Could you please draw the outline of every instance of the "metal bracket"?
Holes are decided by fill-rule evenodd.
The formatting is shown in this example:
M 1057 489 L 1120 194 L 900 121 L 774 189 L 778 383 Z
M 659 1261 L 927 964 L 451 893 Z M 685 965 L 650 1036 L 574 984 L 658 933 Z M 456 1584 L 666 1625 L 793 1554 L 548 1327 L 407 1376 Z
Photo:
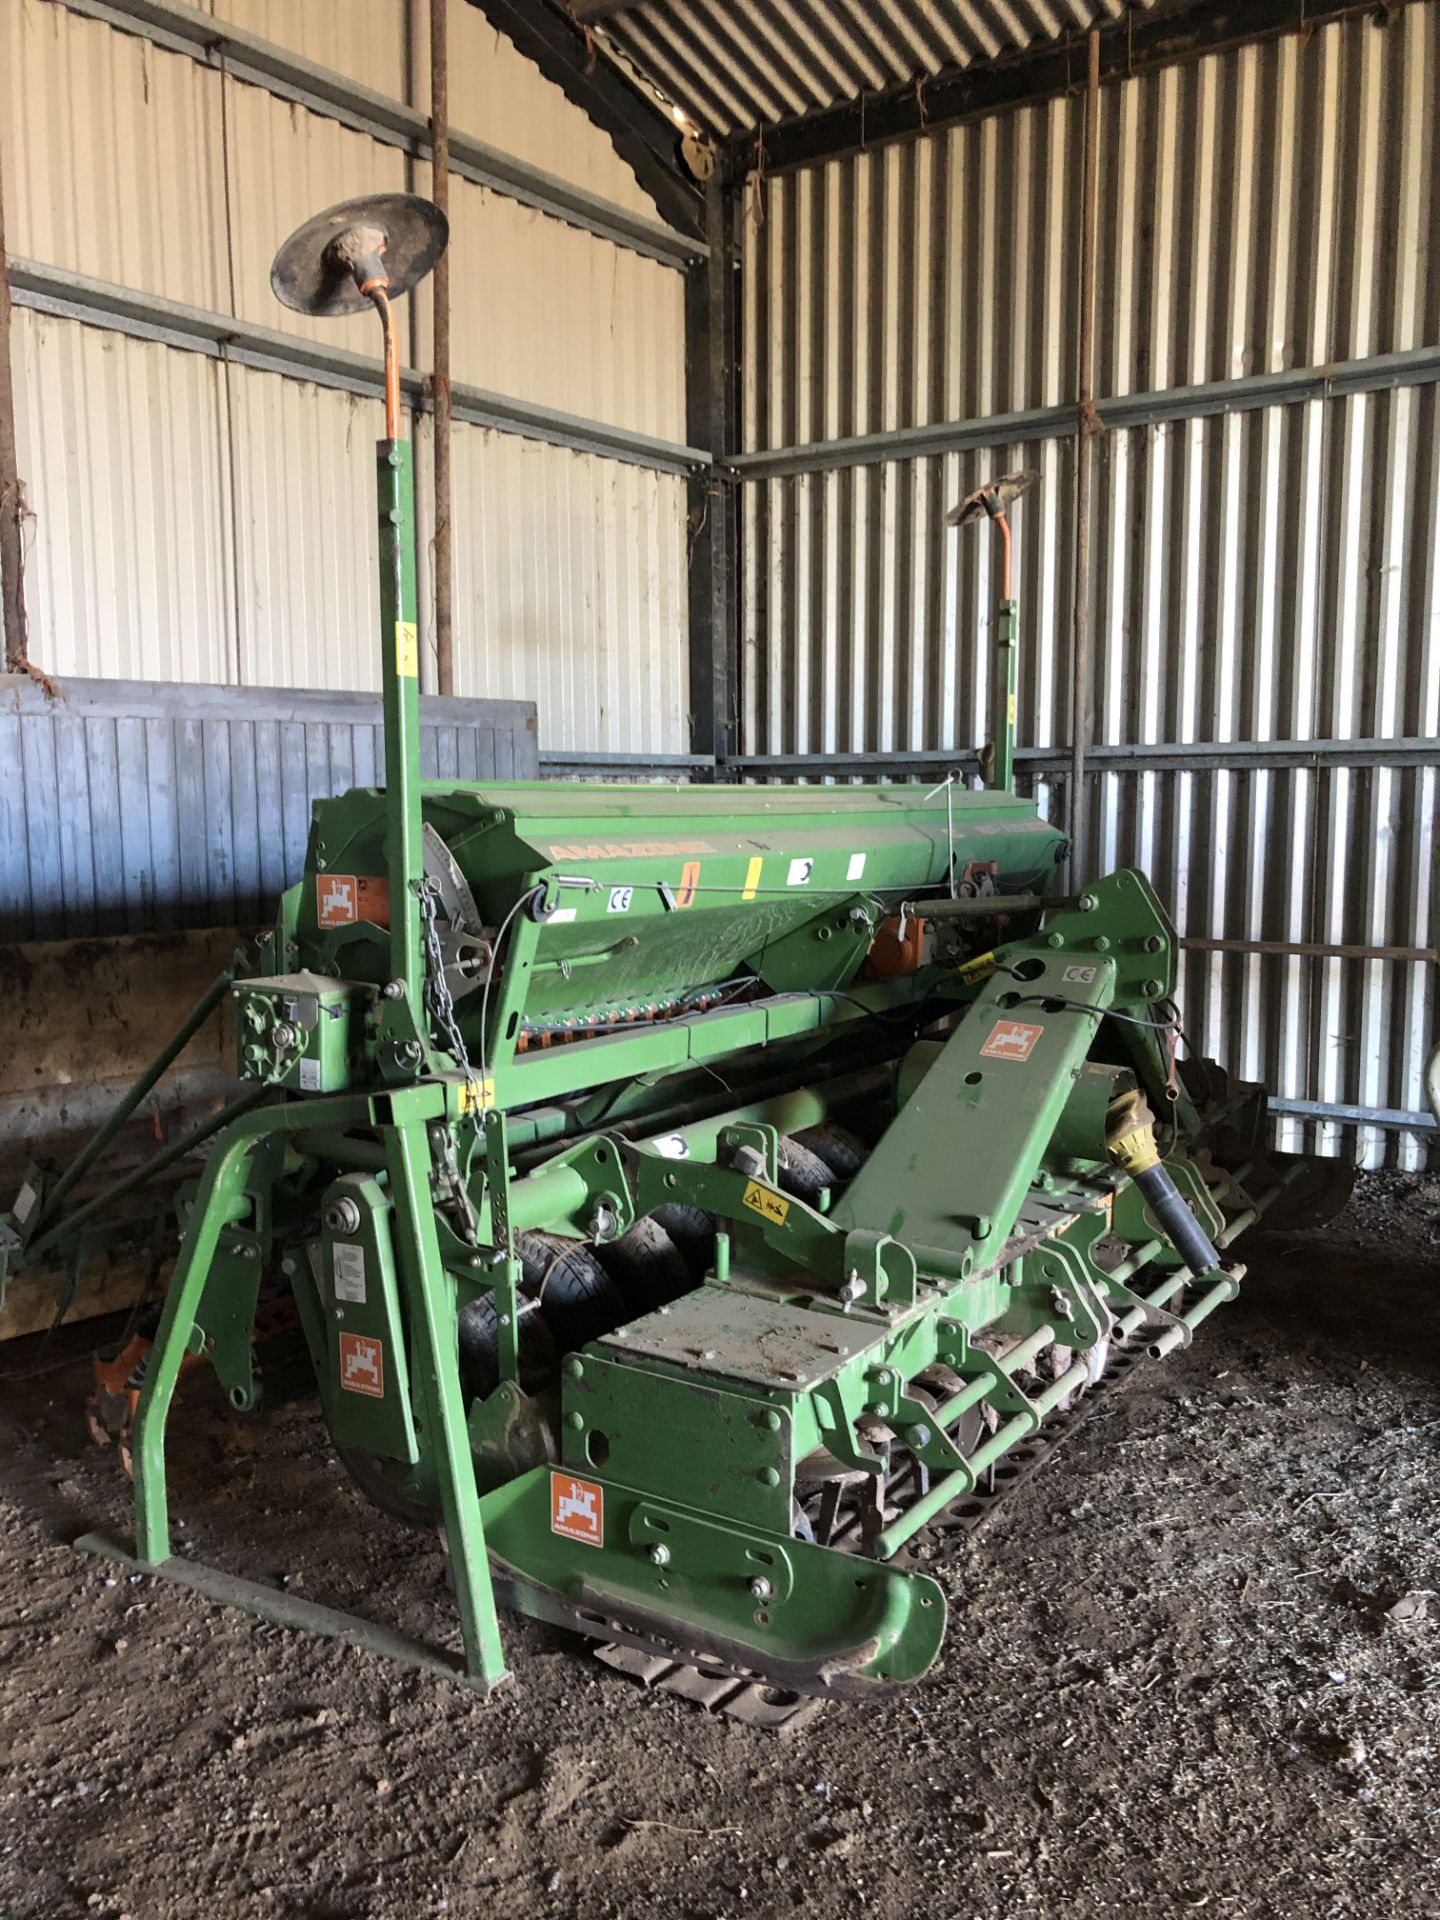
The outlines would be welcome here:
M 1068 1343 L 1079 1350 L 1087 1350 L 1109 1338 L 1114 1326 L 1114 1317 L 1107 1306 L 1104 1288 L 1095 1269 L 1082 1251 L 1060 1237 L 1042 1245 L 1031 1257 L 1034 1272 L 1055 1291 L 1068 1309 L 1065 1318 L 1075 1337 Z

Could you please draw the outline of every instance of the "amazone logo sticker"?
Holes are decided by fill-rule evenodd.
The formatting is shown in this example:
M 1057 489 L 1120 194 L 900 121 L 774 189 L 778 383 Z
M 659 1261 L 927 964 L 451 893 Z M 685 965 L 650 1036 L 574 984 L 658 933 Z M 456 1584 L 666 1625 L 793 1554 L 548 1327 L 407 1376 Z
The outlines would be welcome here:
M 380 1340 L 369 1336 L 345 1332 L 339 1334 L 339 1353 L 341 1372 L 340 1386 L 345 1390 L 372 1397 L 384 1397 L 383 1362 L 383 1347 Z
M 390 925 L 389 880 L 383 876 L 363 876 L 330 873 L 316 875 L 317 921 L 321 929 L 332 929 L 364 921 L 383 927 Z
M 988 1038 L 980 1050 L 981 1056 L 1021 1063 L 1028 1059 L 1044 1030 L 1041 1025 L 1003 1019 L 996 1022 Z
M 551 1472 L 551 1532 L 572 1540 L 598 1547 L 604 1545 L 603 1486 L 560 1472 Z
M 790 1201 L 777 1193 L 751 1180 L 746 1186 L 743 1196 L 743 1205 L 775 1225 L 783 1225 L 788 1215 Z

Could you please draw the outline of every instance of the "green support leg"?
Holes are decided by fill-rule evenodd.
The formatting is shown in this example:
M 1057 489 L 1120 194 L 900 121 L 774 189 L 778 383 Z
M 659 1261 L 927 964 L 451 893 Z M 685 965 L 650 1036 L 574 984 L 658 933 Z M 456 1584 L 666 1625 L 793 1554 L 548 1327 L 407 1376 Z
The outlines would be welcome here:
M 231 1221 L 233 1210 L 246 1191 L 254 1148 L 270 1133 L 295 1131 L 310 1121 L 342 1127 L 371 1119 L 370 1101 L 362 1096 L 266 1108 L 235 1119 L 219 1137 L 202 1176 L 151 1353 L 137 1409 L 133 1446 L 137 1560 L 154 1566 L 170 1558 L 165 1460 L 165 1429 L 171 1403 L 221 1233 Z
M 242 1121 L 217 1147 L 208 1164 L 195 1201 L 157 1335 L 151 1351 L 137 1411 L 133 1448 L 137 1560 L 156 1566 L 170 1557 L 165 1459 L 165 1430 L 169 1409 L 221 1232 L 229 1222 L 231 1208 L 244 1194 L 258 1135 Z
M 430 1190 L 431 1157 L 425 1122 L 401 1119 L 385 1133 L 395 1217 L 395 1238 L 399 1271 L 409 1308 L 412 1377 L 417 1384 L 439 1489 L 462 1628 L 467 1673 L 487 1692 L 507 1678 L 460 1384 L 452 1285 L 443 1268 Z M 400 1110 L 404 1096 L 396 1096 L 394 1104 Z

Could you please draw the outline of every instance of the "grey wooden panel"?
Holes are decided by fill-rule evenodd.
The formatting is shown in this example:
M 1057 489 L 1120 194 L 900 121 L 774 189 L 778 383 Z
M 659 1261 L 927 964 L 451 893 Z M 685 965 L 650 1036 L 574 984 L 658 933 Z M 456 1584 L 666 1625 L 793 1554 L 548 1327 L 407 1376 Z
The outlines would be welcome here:
M 277 895 L 301 875 L 314 802 L 353 787 L 383 784 L 383 748 L 377 696 L 85 680 L 63 681 L 58 702 L 22 676 L 0 676 L 0 940 L 44 939 L 267 921 Z M 422 754 L 426 777 L 467 780 L 539 777 L 535 708 L 525 701 L 421 700 Z
M 124 930 L 130 933 L 144 931 L 150 923 L 146 907 L 152 891 L 152 873 L 149 780 L 146 723 L 137 717 L 127 716 L 116 719 L 117 761 L 117 785 L 116 810 L 120 836 L 124 903 Z M 146 794 L 146 805 L 123 804 L 124 796 Z

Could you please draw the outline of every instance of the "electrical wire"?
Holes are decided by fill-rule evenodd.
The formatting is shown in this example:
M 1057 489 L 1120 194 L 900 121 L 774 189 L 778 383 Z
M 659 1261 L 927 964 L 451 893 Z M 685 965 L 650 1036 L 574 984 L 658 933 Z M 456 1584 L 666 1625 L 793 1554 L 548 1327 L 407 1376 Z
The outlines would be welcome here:
M 1141 1028 L 1166 1033 L 1179 1033 L 1178 1023 L 1174 1020 L 1154 1021 L 1123 1013 L 1114 1009 L 1066 999 L 1055 994 L 1037 994 L 1014 996 L 1009 1005 L 1040 1005 L 1048 1009 L 1067 1010 L 1089 1014 L 1100 1019 L 1111 1019 Z M 1017 978 L 1021 977 L 1010 968 L 996 969 Z
M 499 965 L 502 948 L 509 928 L 521 910 L 532 901 L 544 898 L 545 883 L 539 883 L 518 897 L 501 922 L 493 945 L 491 962 L 482 991 L 479 1049 L 481 1112 L 487 1110 L 492 1103 L 487 1049 L 488 1031 L 488 1010 L 491 985 Z

